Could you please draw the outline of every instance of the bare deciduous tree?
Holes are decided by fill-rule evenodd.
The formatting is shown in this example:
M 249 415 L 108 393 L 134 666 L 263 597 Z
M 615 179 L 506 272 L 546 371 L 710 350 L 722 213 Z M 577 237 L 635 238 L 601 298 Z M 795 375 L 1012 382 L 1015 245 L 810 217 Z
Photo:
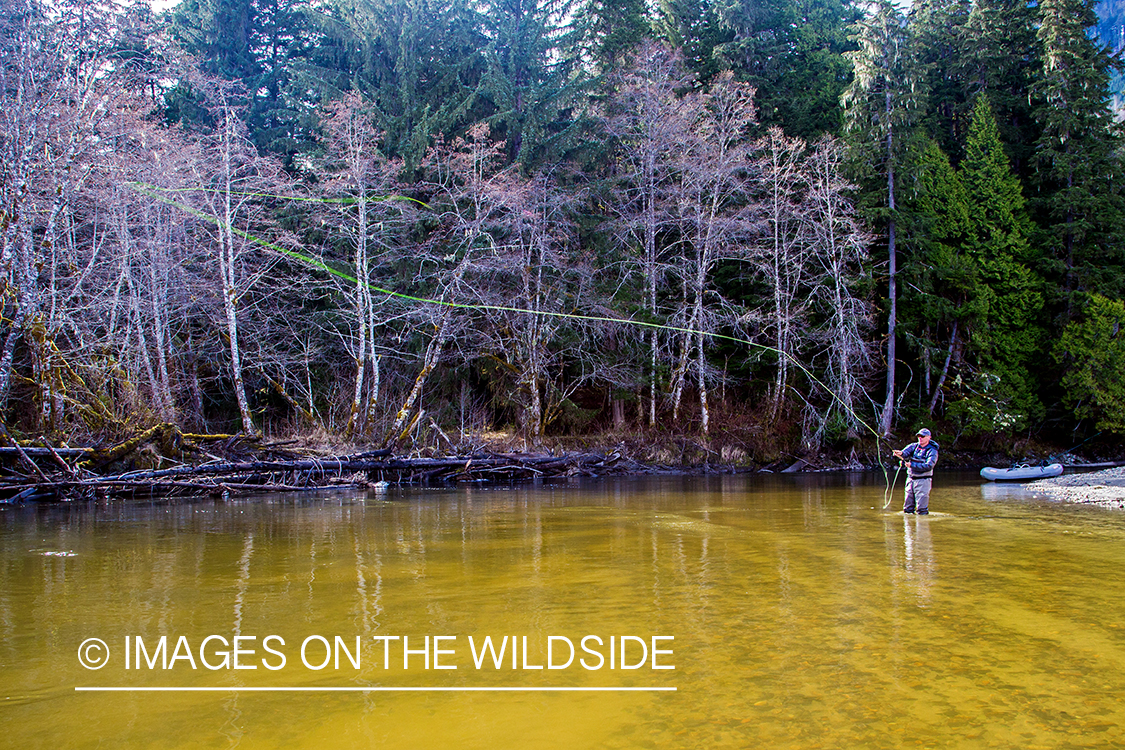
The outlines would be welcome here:
M 617 176 L 621 183 L 621 203 L 614 208 L 619 232 L 628 245 L 642 250 L 635 262 L 641 269 L 645 310 L 651 322 L 661 320 L 657 305 L 658 292 L 667 274 L 666 263 L 658 246 L 658 235 L 671 221 L 669 193 L 674 175 L 673 156 L 689 136 L 691 125 L 692 100 L 683 101 L 676 91 L 689 88 L 691 82 L 678 55 L 657 42 L 644 42 L 616 84 L 616 91 L 603 122 L 607 132 L 615 139 L 622 167 Z M 657 400 L 657 371 L 660 334 L 655 328 L 648 332 L 648 424 L 655 427 Z
M 394 184 L 393 175 L 401 169 L 401 163 L 389 161 L 380 152 L 381 135 L 374 127 L 373 114 L 357 94 L 352 93 L 333 105 L 323 123 L 330 176 L 323 184 L 325 193 L 335 199 L 336 216 L 335 229 L 346 237 L 351 246 L 355 282 L 347 296 L 352 310 L 350 347 L 355 363 L 355 377 L 352 403 L 343 431 L 345 436 L 366 432 L 374 418 L 380 395 L 381 379 L 380 358 L 377 352 L 376 335 L 380 325 L 378 311 L 383 307 L 384 297 L 371 294 L 373 251 L 377 251 L 387 229 L 384 225 L 395 218 L 391 211 L 403 205 L 388 202 Z
M 673 389 L 673 409 L 677 413 L 690 359 L 694 357 L 703 433 L 709 430 L 706 351 L 709 334 L 736 317 L 734 310 L 713 286 L 711 277 L 715 264 L 721 260 L 746 260 L 746 244 L 755 220 L 746 203 L 747 182 L 751 151 L 747 130 L 755 120 L 752 87 L 734 81 L 731 75 L 723 74 L 706 94 L 692 94 L 694 113 L 692 134 L 676 164 L 678 174 L 675 188 L 677 229 L 680 235 L 682 308 L 674 319 L 685 332 L 681 338 L 679 363 L 674 374 Z
M 410 281 L 411 287 L 426 289 L 437 304 L 418 306 L 412 310 L 421 330 L 431 332 L 422 357 L 422 366 L 383 440 L 383 445 L 392 445 L 400 439 L 428 379 L 437 365 L 448 342 L 459 335 L 466 323 L 470 311 L 462 306 L 474 293 L 465 280 L 480 255 L 495 250 L 493 240 L 488 228 L 496 210 L 492 184 L 496 179 L 504 143 L 491 141 L 487 124 L 479 123 L 471 128 L 464 138 L 457 138 L 448 144 L 440 142 L 428 153 L 425 165 L 431 175 L 426 189 L 434 194 L 433 203 L 438 212 L 441 226 L 425 248 L 421 248 L 410 264 L 418 269 Z M 411 420 L 411 426 L 419 422 L 421 411 Z
M 833 399 L 819 421 L 818 434 L 823 431 L 833 412 L 838 413 L 846 426 L 847 436 L 854 438 L 860 433 L 859 402 L 863 393 L 862 381 L 870 366 L 869 345 L 864 335 L 873 320 L 869 303 L 856 292 L 855 283 L 862 273 L 860 265 L 866 257 L 870 237 L 859 221 L 848 195 L 855 188 L 841 176 L 843 149 L 839 141 L 827 137 L 820 140 L 806 160 L 809 186 L 805 215 L 810 254 L 813 259 L 811 285 L 826 322 L 820 337 L 827 352 L 827 383 Z
M 761 168 L 762 210 L 767 230 L 756 255 L 756 264 L 771 290 L 768 314 L 763 316 L 767 331 L 772 331 L 772 347 L 778 358 L 771 398 L 771 413 L 776 419 L 785 400 L 793 363 L 797 361 L 801 324 L 805 312 L 803 304 L 807 246 L 801 230 L 803 204 L 807 183 L 803 160 L 805 145 L 801 140 L 786 137 L 780 128 L 772 127 L 758 145 Z
M 71 207 L 89 177 L 103 122 L 110 116 L 123 92 L 118 84 L 119 72 L 107 59 L 104 46 L 112 32 L 112 7 L 62 4 L 48 8 L 30 0 L 20 0 L 7 4 L 0 22 L 0 204 L 5 220 L 0 246 L 0 273 L 3 277 L 4 320 L 9 321 L 0 348 L 0 409 L 6 408 L 11 387 L 17 341 L 23 339 L 31 359 L 32 377 L 37 393 L 39 426 L 47 431 L 57 428 L 65 417 L 67 382 L 75 373 L 56 343 L 61 310 L 58 304 L 61 259 Z
M 277 259 L 264 253 L 248 236 L 260 231 L 264 223 L 265 198 L 282 190 L 284 180 L 277 165 L 273 160 L 260 156 L 248 138 L 227 84 L 211 81 L 208 93 L 213 103 L 214 129 L 201 138 L 201 161 L 192 166 L 198 187 L 193 197 L 211 223 L 224 311 L 224 330 L 229 356 L 228 364 L 244 433 L 257 433 L 246 392 L 239 310 L 247 301 L 246 295 Z
M 477 332 L 480 351 L 510 372 L 514 381 L 525 439 L 536 444 L 564 399 L 594 374 L 574 349 L 566 350 L 561 337 L 589 345 L 590 321 L 562 316 L 587 311 L 592 269 L 576 251 L 575 235 L 570 213 L 574 198 L 557 187 L 546 172 L 526 178 L 511 170 L 490 183 L 494 219 L 490 225 L 495 251 L 483 256 L 473 269 L 473 289 L 480 304 L 490 309 Z M 563 373 L 569 364 L 573 370 Z

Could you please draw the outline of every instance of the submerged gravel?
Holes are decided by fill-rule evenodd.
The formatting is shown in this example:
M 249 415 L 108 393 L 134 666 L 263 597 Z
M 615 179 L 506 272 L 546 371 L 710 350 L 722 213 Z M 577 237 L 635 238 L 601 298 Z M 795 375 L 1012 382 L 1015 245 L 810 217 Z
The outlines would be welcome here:
M 1108 507 L 1125 508 L 1125 467 L 1116 467 L 1096 472 L 1065 474 L 1060 476 L 1028 483 L 1027 489 L 1054 499 L 1083 504 L 1094 504 Z

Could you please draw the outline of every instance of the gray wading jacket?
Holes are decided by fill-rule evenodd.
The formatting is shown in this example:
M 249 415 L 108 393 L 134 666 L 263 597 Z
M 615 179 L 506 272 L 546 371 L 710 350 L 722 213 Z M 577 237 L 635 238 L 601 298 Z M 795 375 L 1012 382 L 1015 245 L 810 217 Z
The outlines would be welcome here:
M 916 442 L 905 447 L 902 451 L 903 459 L 909 462 L 909 477 L 914 478 L 921 478 L 932 477 L 934 468 L 937 462 L 939 453 L 939 444 L 931 438 L 929 443 L 924 449 Z

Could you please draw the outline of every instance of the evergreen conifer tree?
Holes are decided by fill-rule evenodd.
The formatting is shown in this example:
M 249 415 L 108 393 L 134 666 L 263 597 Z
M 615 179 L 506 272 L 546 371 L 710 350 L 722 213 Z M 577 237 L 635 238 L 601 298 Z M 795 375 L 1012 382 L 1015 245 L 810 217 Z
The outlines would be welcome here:
M 920 75 L 913 58 L 906 18 L 891 0 L 879 0 L 870 6 L 868 13 L 853 28 L 858 50 L 848 53 L 853 65 L 854 79 L 843 95 L 846 131 L 861 189 L 866 187 L 868 205 L 873 207 L 872 216 L 886 228 L 888 268 L 887 376 L 885 396 L 879 420 L 879 431 L 886 436 L 890 434 L 897 394 L 895 381 L 897 308 L 896 184 L 906 133 L 913 123 L 924 92 Z
M 1024 0 L 973 0 L 965 23 L 957 29 L 957 54 L 951 62 L 957 79 L 962 87 L 962 119 L 968 124 L 970 110 L 977 94 L 986 94 L 992 107 L 1001 138 L 1006 147 L 1017 175 L 1026 181 L 1032 172 L 1032 160 L 1040 130 L 1034 116 L 1037 99 L 1032 87 L 1034 72 L 1040 62 L 1035 34 L 1035 9 Z
M 1034 260 L 1029 242 L 1030 224 L 1020 182 L 1011 170 L 987 97 L 978 95 L 967 137 L 961 172 L 967 197 L 968 219 L 967 250 L 979 272 L 983 299 L 980 322 L 973 331 L 972 344 L 980 369 L 980 390 L 975 393 L 974 408 L 988 412 L 981 401 L 989 400 L 996 411 L 992 429 L 1025 427 L 1030 421 L 1041 416 L 1043 410 L 1036 396 L 1036 381 L 1029 368 L 1042 345 L 1042 335 L 1037 323 L 1042 305 L 1039 281 L 1028 267 Z
M 719 7 L 721 26 L 734 38 L 715 47 L 715 54 L 735 72 L 736 78 L 755 86 L 760 127 L 780 126 L 788 135 L 808 139 L 826 133 L 839 134 L 843 124 L 838 101 L 849 80 L 850 66 L 844 53 L 855 48 L 848 38 L 848 26 L 859 19 L 861 13 L 850 0 L 769 0 L 765 2 L 738 0 Z
M 1056 358 L 1068 366 L 1062 381 L 1066 394 L 1065 399 L 1079 419 L 1092 418 L 1096 420 L 1097 429 L 1125 435 L 1125 380 L 1121 376 L 1125 369 L 1125 335 L 1121 332 L 1125 325 L 1125 301 L 1095 294 L 1089 296 L 1085 315 L 1067 326 L 1056 350 Z
M 702 85 L 707 85 L 722 69 L 721 62 L 715 54 L 715 48 L 733 40 L 733 31 L 724 27 L 720 17 L 719 3 L 715 0 L 659 0 L 653 26 L 654 34 L 671 48 L 680 50 L 688 69 Z
M 979 296 L 979 275 L 975 264 L 964 252 L 970 224 L 968 199 L 963 182 L 944 152 L 933 138 L 921 137 L 912 146 L 908 181 L 904 181 L 903 244 L 907 247 L 902 271 L 906 281 L 901 301 L 902 320 L 906 341 L 914 343 L 920 360 L 922 377 L 920 398 L 925 397 L 928 414 L 932 414 L 943 395 L 943 387 L 952 367 L 956 370 L 962 358 L 967 324 L 974 316 L 974 302 Z
M 644 0 L 585 0 L 583 7 L 577 15 L 577 21 L 584 62 L 591 68 L 594 75 L 602 76 L 610 74 L 623 65 L 649 34 L 651 29 Z
M 1043 102 L 1036 114 L 1043 130 L 1037 144 L 1036 164 L 1038 171 L 1039 219 L 1045 230 L 1039 240 L 1046 250 L 1045 275 L 1060 291 L 1051 307 L 1066 321 L 1073 316 L 1077 292 L 1099 292 L 1116 298 L 1125 294 L 1125 260 L 1120 239 L 1121 209 L 1121 167 L 1117 149 L 1119 140 L 1109 104 L 1108 74 L 1115 63 L 1106 48 L 1086 33 L 1096 23 L 1095 0 L 1043 0 L 1039 6 L 1042 67 L 1035 87 Z
M 986 97 L 978 95 L 964 146 L 965 156 L 958 171 L 932 139 L 921 148 L 912 170 L 914 179 L 907 212 L 913 219 L 907 244 L 915 250 L 905 268 L 910 292 L 904 296 L 906 327 L 918 343 L 924 369 L 929 413 L 943 400 L 946 412 L 968 433 L 1022 428 L 1043 414 L 1030 364 L 1043 345 L 1038 319 L 1042 304 L 1039 282 L 1027 265 L 1031 255 L 1028 237 L 1031 228 L 1019 179 L 1013 174 Z
M 577 61 L 571 55 L 560 55 L 561 50 L 574 50 L 574 42 L 567 38 L 578 32 L 572 24 L 572 3 L 568 0 L 488 0 L 485 7 L 486 34 L 490 40 L 484 51 L 486 67 L 477 94 L 487 101 L 493 110 L 489 120 L 494 132 L 506 139 L 509 160 L 527 167 L 545 158 L 572 133 L 574 124 L 573 99 L 585 82 L 578 72 Z
M 924 79 L 927 99 L 921 122 L 931 137 L 935 139 L 946 154 L 958 157 L 966 128 L 965 96 L 958 73 L 957 62 L 961 52 L 958 46 L 959 31 L 964 25 L 969 14 L 968 5 L 964 0 L 917 0 L 910 10 L 910 23 L 917 75 Z
M 483 20 L 476 7 L 460 0 L 447 3 L 430 0 L 336 0 L 331 13 L 319 17 L 327 36 L 338 43 L 339 59 L 321 61 L 320 79 L 355 89 L 372 102 L 385 138 L 388 156 L 403 158 L 408 176 L 414 172 L 437 135 L 449 136 L 486 113 L 476 98 L 485 67 L 481 51 L 487 43 L 482 31 Z M 343 75 L 329 68 L 334 65 Z
M 305 93 L 292 86 L 293 70 L 308 54 L 314 40 L 309 32 L 308 18 L 296 0 L 185 0 L 171 12 L 170 34 L 184 49 L 199 58 L 199 67 L 204 73 L 241 84 L 245 94 L 246 122 L 253 140 L 260 151 L 268 151 L 290 157 L 302 148 L 309 135 L 302 118 Z M 175 119 L 200 119 L 203 111 L 196 94 L 184 86 L 170 92 L 168 114 Z

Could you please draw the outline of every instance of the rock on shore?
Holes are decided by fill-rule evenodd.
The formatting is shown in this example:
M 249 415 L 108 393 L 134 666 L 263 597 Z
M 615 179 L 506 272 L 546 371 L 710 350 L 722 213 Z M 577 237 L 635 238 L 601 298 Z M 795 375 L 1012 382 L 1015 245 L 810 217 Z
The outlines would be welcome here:
M 1100 471 L 1087 473 L 1064 474 L 1060 476 L 1036 481 L 1028 484 L 1027 489 L 1054 499 L 1077 503 L 1102 505 L 1106 507 L 1125 508 L 1125 467 L 1117 467 Z

